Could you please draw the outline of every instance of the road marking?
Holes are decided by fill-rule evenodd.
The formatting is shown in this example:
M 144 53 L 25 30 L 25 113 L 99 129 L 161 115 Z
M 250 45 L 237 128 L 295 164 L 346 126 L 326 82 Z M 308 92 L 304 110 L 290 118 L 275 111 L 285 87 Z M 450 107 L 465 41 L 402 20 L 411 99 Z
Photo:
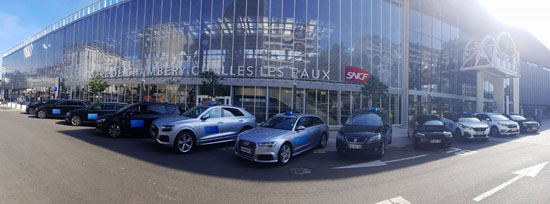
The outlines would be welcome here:
M 469 150 L 465 150 L 458 148 L 453 147 L 443 150 L 440 151 L 446 151 L 446 153 L 454 153 L 456 155 L 462 156 L 466 156 L 477 153 L 477 151 Z
M 331 169 L 342 169 L 359 168 L 370 167 L 383 166 L 387 165 L 387 163 L 399 162 L 400 161 L 415 159 L 427 156 L 428 155 L 422 154 L 424 155 L 420 155 L 406 158 L 392 160 L 386 161 L 375 160 L 375 161 L 361 163 L 352 165 L 338 167 L 334 167 Z
M 399 197 L 396 197 L 389 199 L 376 203 L 377 204 L 410 204 L 412 203 L 408 201 L 401 196 L 397 196 Z
M 458 151 L 461 151 L 461 149 L 452 147 L 452 148 L 445 149 L 448 150 L 446 153 L 450 153 Z
M 515 177 L 496 187 L 474 198 L 473 200 L 478 202 L 490 196 L 506 187 L 511 184 L 517 181 L 526 176 L 533 177 L 535 177 L 544 167 L 548 162 L 543 162 L 545 163 L 538 164 L 512 173 L 517 174 L 519 174 Z

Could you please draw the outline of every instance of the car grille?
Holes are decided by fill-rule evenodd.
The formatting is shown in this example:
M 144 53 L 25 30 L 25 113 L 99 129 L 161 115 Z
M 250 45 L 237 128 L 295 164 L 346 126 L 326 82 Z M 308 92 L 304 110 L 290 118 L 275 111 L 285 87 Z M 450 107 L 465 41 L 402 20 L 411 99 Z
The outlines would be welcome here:
M 347 142 L 350 143 L 365 143 L 367 139 L 367 137 L 345 137 Z
M 476 131 L 486 131 L 486 128 L 472 128 Z
M 508 124 L 507 127 L 510 128 L 517 128 L 517 125 L 513 124 Z
M 537 127 L 540 126 L 536 123 L 527 123 L 527 126 L 530 127 Z
M 256 144 L 252 142 L 244 140 L 240 140 L 239 142 L 238 149 L 239 154 L 250 158 L 254 158 L 255 148 L 256 148 Z M 249 148 L 253 151 L 250 152 L 252 153 L 242 152 L 240 148 L 241 146 Z

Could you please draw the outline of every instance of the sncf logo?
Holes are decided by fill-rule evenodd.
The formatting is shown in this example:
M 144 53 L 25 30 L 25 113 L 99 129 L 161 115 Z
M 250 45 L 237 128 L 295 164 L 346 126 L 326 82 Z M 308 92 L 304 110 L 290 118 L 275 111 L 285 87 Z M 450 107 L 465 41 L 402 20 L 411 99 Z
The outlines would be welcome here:
M 346 81 L 363 82 L 367 82 L 370 76 L 370 73 L 358 67 L 346 66 L 345 69 L 345 77 Z

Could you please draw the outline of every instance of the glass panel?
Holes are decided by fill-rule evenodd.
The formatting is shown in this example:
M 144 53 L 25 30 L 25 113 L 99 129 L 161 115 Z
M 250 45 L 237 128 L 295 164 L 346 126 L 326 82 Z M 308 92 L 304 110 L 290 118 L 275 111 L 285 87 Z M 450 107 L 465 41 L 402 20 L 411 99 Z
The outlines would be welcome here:
M 338 91 L 329 91 L 329 110 L 328 125 L 338 125 L 337 115 L 338 109 Z
M 269 118 L 281 112 L 279 110 L 280 104 L 280 88 L 276 87 L 270 87 L 269 92 L 269 106 L 268 110 Z
M 262 122 L 265 120 L 266 116 L 266 88 L 264 87 L 256 87 L 255 102 L 255 106 L 254 104 L 255 110 L 256 122 Z

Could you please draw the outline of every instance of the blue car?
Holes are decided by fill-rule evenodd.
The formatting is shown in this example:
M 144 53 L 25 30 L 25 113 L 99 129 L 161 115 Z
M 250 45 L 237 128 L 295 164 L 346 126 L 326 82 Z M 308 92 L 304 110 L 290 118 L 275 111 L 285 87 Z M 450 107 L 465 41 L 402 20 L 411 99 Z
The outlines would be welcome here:
M 268 163 L 277 163 L 281 165 L 287 164 L 292 157 L 317 147 L 324 148 L 327 146 L 328 136 L 328 127 L 324 121 L 319 117 L 315 115 L 300 115 L 287 112 L 283 114 L 279 114 L 269 119 L 257 127 L 239 134 L 236 140 L 235 154 L 242 158 L 257 162 Z

